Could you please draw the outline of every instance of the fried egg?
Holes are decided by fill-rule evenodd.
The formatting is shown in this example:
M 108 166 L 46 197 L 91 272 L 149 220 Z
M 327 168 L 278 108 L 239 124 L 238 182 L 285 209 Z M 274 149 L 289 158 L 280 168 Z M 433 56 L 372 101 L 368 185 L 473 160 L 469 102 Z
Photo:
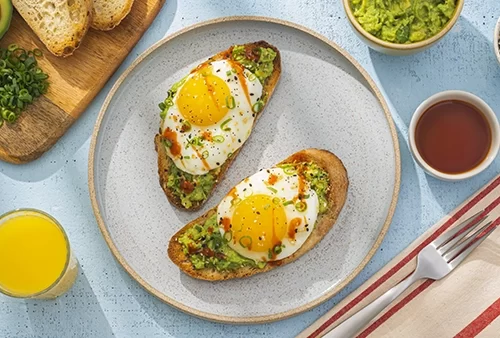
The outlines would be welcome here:
M 230 60 L 220 60 L 203 64 L 194 70 L 184 79 L 174 86 L 168 99 L 169 107 L 162 123 L 161 130 L 165 140 L 167 153 L 178 168 L 190 174 L 201 175 L 221 166 L 236 150 L 240 148 L 250 135 L 256 115 L 264 107 L 261 99 L 263 91 L 262 85 L 252 72 L 246 69 L 238 63 Z
M 277 167 L 258 172 L 235 186 L 226 197 L 222 200 L 217 209 L 217 214 L 220 234 L 228 241 L 228 245 L 242 256 L 257 261 L 265 262 L 283 259 L 290 256 L 300 248 L 310 235 L 314 228 L 319 210 L 319 204 L 317 195 L 302 176 L 288 172 L 282 168 Z

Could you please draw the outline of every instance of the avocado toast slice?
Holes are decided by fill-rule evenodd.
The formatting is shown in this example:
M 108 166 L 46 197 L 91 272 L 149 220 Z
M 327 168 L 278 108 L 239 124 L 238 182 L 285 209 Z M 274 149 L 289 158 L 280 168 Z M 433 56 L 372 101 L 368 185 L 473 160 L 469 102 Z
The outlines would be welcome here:
M 178 168 L 168 154 L 167 147 L 172 143 L 162 134 L 160 128 L 160 133 L 155 136 L 155 148 L 158 154 L 158 169 L 160 184 L 171 204 L 181 209 L 192 210 L 197 210 L 206 202 L 240 151 L 241 147 L 236 150 L 218 167 L 202 175 L 193 175 Z M 255 74 L 261 82 L 263 90 L 260 99 L 262 107 L 256 114 L 252 127 L 253 129 L 274 91 L 279 80 L 281 72 L 281 61 L 280 54 L 277 48 L 264 41 L 260 41 L 243 45 L 234 46 L 208 59 L 207 63 L 222 60 L 228 60 L 238 63 Z M 269 50 L 274 56 L 274 60 L 260 60 L 263 50 Z M 176 92 L 175 84 L 171 91 Z
M 258 273 L 265 272 L 294 261 L 314 247 L 330 230 L 336 221 L 347 198 L 348 182 L 347 171 L 339 158 L 329 151 L 311 148 L 297 152 L 281 162 L 276 166 L 285 165 L 300 165 L 306 163 L 316 168 L 313 176 L 306 178 L 312 180 L 319 179 L 321 184 L 316 184 L 318 188 L 312 187 L 323 200 L 324 206 L 320 207 L 316 222 L 307 240 L 291 255 L 281 260 L 276 260 L 265 263 L 257 262 L 239 255 L 228 246 L 226 238 L 220 235 L 217 217 L 217 205 L 202 216 L 186 225 L 171 238 L 168 249 L 168 256 L 183 272 L 194 278 L 210 281 L 217 281 L 238 278 L 248 277 Z

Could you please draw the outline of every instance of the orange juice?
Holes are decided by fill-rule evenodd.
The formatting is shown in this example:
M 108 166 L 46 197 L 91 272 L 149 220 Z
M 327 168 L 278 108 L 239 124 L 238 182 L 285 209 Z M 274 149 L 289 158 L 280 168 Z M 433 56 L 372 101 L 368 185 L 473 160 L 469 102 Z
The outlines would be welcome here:
M 68 240 L 64 231 L 56 221 L 46 214 L 33 210 L 19 210 L 0 217 L 0 291 L 15 297 L 28 297 L 39 296 L 39 298 L 53 298 L 70 288 L 76 277 L 76 263 L 71 254 Z M 54 292 L 57 287 L 58 291 Z

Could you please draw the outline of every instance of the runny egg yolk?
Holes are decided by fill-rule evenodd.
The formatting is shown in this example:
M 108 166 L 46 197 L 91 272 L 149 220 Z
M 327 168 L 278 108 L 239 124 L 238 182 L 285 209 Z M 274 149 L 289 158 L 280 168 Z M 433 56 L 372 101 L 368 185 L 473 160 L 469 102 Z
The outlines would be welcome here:
M 206 126 L 213 125 L 221 121 L 228 112 L 227 101 L 231 94 L 227 83 L 219 77 L 214 75 L 210 66 L 207 66 L 198 70 L 196 74 L 189 78 L 182 87 L 178 95 L 177 102 L 179 110 L 183 117 L 193 125 L 202 126 Z
M 262 195 L 253 195 L 246 198 L 239 203 L 235 208 L 231 222 L 232 238 L 234 243 L 238 243 L 252 251 L 259 252 L 267 252 L 272 249 L 277 245 L 281 244 L 281 240 L 285 237 L 287 230 L 287 221 L 285 211 L 282 205 L 275 204 L 270 196 Z

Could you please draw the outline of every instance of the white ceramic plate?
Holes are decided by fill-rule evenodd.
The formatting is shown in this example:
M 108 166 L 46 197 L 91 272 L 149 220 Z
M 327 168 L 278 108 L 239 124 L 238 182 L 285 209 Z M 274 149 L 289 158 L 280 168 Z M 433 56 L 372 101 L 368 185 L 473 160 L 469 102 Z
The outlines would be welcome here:
M 103 106 L 94 132 L 89 159 L 89 187 L 96 217 L 105 238 L 113 253 L 126 270 L 145 288 L 168 303 L 186 312 L 212 320 L 230 322 L 261 322 L 281 319 L 304 311 L 331 297 L 357 275 L 374 253 L 388 228 L 395 206 L 399 189 L 400 158 L 395 129 L 383 99 L 366 72 L 344 51 L 324 38 L 302 27 L 269 18 L 239 17 L 215 20 L 186 29 L 154 45 L 131 66 L 116 83 Z M 347 202 L 335 226 L 319 245 L 294 263 L 251 278 L 214 283 L 196 280 L 184 275 L 167 257 L 166 250 L 170 237 L 182 226 L 218 203 L 234 184 L 262 168 L 275 164 L 298 150 L 311 147 L 329 149 L 339 156 L 347 168 L 350 184 Z M 158 105 L 171 85 L 208 57 L 235 44 L 257 41 L 263 39 L 278 47 L 282 55 L 282 73 L 279 85 L 250 137 L 224 179 L 203 210 L 195 213 L 179 211 L 169 204 L 158 183 L 157 160 L 153 140 L 160 122 Z

